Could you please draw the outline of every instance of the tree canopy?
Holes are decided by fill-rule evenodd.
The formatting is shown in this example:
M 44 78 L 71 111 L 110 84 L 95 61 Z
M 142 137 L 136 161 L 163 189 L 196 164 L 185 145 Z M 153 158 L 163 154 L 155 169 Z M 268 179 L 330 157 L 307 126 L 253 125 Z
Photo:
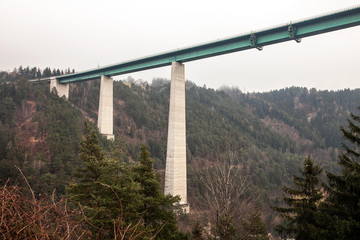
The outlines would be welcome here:
M 317 228 L 317 222 L 316 220 L 319 213 L 318 205 L 323 197 L 323 194 L 320 189 L 322 168 L 314 163 L 310 156 L 307 156 L 303 163 L 302 167 L 300 170 L 301 176 L 294 176 L 293 180 L 295 187 L 283 187 L 283 192 L 288 195 L 283 195 L 283 199 L 287 207 L 275 207 L 274 210 L 277 211 L 284 220 L 283 224 L 277 226 L 276 229 L 282 236 L 293 236 L 297 239 L 318 239 L 316 228 Z

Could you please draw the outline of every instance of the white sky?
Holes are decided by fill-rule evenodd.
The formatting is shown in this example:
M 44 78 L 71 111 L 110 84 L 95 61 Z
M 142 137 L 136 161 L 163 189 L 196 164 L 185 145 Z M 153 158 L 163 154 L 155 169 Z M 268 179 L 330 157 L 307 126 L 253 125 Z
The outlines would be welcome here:
M 183 0 L 179 1 L 163 0 L 27 0 L 0 0 L 0 70 L 10 70 L 21 65 L 30 67 L 73 68 L 79 71 L 115 63 L 231 36 L 269 27 L 342 9 L 359 5 L 360 0 L 254 0 L 250 1 L 232 0 Z M 207 87 L 218 88 L 224 85 L 236 86 L 245 91 L 265 91 L 293 86 L 314 87 L 318 89 L 327 89 L 360 88 L 360 45 L 360 26 L 303 39 L 299 44 L 293 41 L 265 47 L 261 52 L 254 49 L 186 63 L 185 67 L 186 78 L 201 86 L 205 83 Z M 170 78 L 170 66 L 131 74 L 134 79 L 142 79 L 150 82 L 155 77 Z M 125 79 L 129 75 L 120 75 L 114 79 Z

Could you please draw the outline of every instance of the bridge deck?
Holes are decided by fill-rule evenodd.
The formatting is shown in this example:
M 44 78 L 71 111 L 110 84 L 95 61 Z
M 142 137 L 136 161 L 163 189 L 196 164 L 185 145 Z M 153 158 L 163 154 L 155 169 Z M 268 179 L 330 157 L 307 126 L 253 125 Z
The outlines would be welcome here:
M 294 40 L 298 41 L 302 38 L 328 32 L 360 25 L 360 6 L 322 16 L 296 22 L 281 25 L 277 27 L 249 33 L 229 38 L 168 52 L 137 59 L 77 73 L 66 75 L 56 77 L 60 83 L 67 83 L 94 79 L 99 78 L 103 75 L 106 76 L 113 76 L 171 65 L 172 62 L 180 62 L 182 63 L 229 53 L 255 48 L 261 50 L 263 46 Z

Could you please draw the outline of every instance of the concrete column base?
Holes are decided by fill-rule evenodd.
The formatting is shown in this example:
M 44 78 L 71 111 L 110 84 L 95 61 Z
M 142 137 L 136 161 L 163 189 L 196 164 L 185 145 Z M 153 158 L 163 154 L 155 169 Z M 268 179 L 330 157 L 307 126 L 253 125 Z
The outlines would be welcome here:
M 110 140 L 114 141 L 115 139 L 115 138 L 114 134 L 102 134 L 105 135 L 108 140 Z
M 51 77 L 50 80 L 50 92 L 55 88 L 59 97 L 65 96 L 66 99 L 68 99 L 69 93 L 69 84 L 63 84 L 59 83 L 59 82 L 55 77 Z
M 105 76 L 101 76 L 100 91 L 99 107 L 98 116 L 98 124 L 99 132 L 104 135 L 110 140 L 114 140 L 113 127 L 113 79 L 110 77 Z
M 164 193 L 173 195 L 174 196 L 179 195 L 181 199 L 180 204 L 181 205 L 185 206 L 186 212 L 189 212 L 189 205 L 187 201 L 187 184 L 186 161 L 186 128 L 185 105 L 185 74 L 184 65 L 177 62 L 172 62 L 170 98 L 169 113 L 168 129 L 167 150 Z
M 183 213 L 188 214 L 186 213 L 190 213 L 190 204 L 188 203 L 186 204 L 181 204 L 180 206 L 183 212 Z

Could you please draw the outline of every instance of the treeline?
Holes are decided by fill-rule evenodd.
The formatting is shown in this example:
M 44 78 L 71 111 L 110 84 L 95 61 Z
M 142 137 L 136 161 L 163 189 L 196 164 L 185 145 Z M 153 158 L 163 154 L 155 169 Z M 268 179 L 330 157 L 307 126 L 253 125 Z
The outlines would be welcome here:
M 70 68 L 63 70 L 53 68 L 52 71 L 50 67 L 46 67 L 46 68 L 42 70 L 41 68 L 36 67 L 32 67 L 26 66 L 28 67 L 19 66 L 21 67 L 16 68 L 11 72 L 4 71 L 0 71 L 0 80 L 5 80 L 3 79 L 9 80 L 13 80 L 21 78 L 30 79 L 28 80 L 35 79 L 44 78 L 54 76 L 58 76 L 66 74 L 75 73 L 75 69 L 70 70 Z
M 360 89 L 350 90 L 351 89 L 346 89 L 335 91 L 330 91 L 326 90 L 322 91 L 317 91 L 316 89 L 298 88 L 295 87 L 266 93 L 258 96 L 266 101 L 270 101 L 275 105 L 284 111 L 291 114 L 295 117 L 293 125 L 299 129 L 316 142 L 318 146 L 331 147 L 337 148 L 341 147 L 342 136 L 338 130 L 340 125 L 344 124 L 349 112 L 355 112 L 360 103 Z M 316 136 L 311 136 L 311 130 L 321 138 L 316 140 Z M 303 124 L 295 120 L 296 119 L 302 119 Z M 307 127 L 304 123 L 309 123 Z M 309 131 L 305 129 L 310 128 Z
M 227 93 L 237 102 L 243 106 L 249 106 L 254 114 L 261 119 L 268 117 L 282 122 L 298 131 L 301 137 L 310 140 L 314 143 L 311 147 L 322 148 L 337 148 L 341 147 L 342 136 L 338 130 L 340 125 L 344 123 L 349 112 L 355 111 L 360 102 L 360 89 L 351 90 L 349 89 L 334 91 L 310 89 L 298 87 L 293 87 L 262 93 L 243 93 L 237 89 L 224 88 L 223 90 Z

